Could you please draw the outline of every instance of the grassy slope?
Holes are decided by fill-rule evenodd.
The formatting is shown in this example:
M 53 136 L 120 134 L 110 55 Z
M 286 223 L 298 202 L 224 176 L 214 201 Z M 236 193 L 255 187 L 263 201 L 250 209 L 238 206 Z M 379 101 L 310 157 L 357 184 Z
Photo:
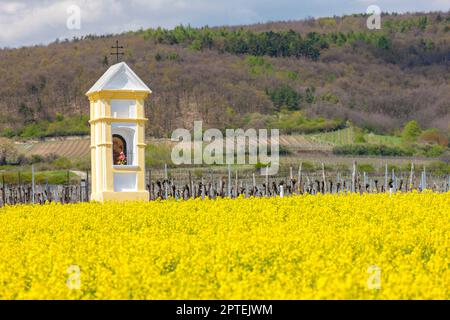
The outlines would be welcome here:
M 81 179 L 74 173 L 63 170 L 51 170 L 49 171 L 37 171 L 35 175 L 35 184 L 66 184 L 68 180 L 72 183 L 77 182 Z M 4 172 L 0 171 L 0 183 L 3 183 L 3 177 L 6 184 L 15 185 L 20 183 L 23 184 L 30 184 L 32 180 L 31 168 L 27 166 L 23 167 L 17 168 L 10 168 Z
M 353 128 L 346 128 L 344 129 L 330 132 L 315 134 L 307 135 L 306 138 L 314 142 L 319 143 L 326 143 L 335 146 L 351 144 L 355 142 L 355 133 Z M 372 133 L 365 133 L 363 136 L 367 143 L 376 144 L 382 144 L 395 147 L 397 146 L 401 146 L 402 142 L 401 137 L 390 135 L 384 135 Z

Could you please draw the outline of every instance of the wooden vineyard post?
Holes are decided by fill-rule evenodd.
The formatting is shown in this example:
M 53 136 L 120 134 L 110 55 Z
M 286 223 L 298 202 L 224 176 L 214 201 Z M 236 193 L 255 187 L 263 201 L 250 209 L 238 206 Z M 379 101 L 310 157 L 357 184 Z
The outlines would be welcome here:
M 150 168 L 148 171 L 148 182 L 149 196 L 149 200 L 152 200 L 153 199 L 152 186 L 152 173 Z
M 210 199 L 214 199 L 214 190 L 213 183 L 214 183 L 212 170 L 210 168 L 209 171 L 209 177 L 210 175 L 209 182 L 208 195 L 208 196 Z
M 235 183 L 235 198 L 239 197 L 238 196 L 238 171 L 236 168 Z
M 413 183 L 414 173 L 414 162 L 411 162 L 411 169 L 410 173 L 409 186 L 409 190 L 412 191 L 414 187 Z
M 291 165 L 290 168 L 290 181 L 291 191 L 293 194 L 294 190 L 294 182 L 293 173 L 293 169 Z
M 46 200 L 50 202 L 51 202 L 51 198 L 52 199 L 48 185 L 48 177 L 46 177 L 45 191 L 46 195 Z
M 32 198 L 31 196 L 32 200 L 32 203 L 35 204 L 35 174 L 34 165 L 33 163 L 31 167 L 32 173 Z
M 422 174 L 421 191 L 428 189 L 427 188 L 426 173 L 426 169 L 424 165 Z
M 321 165 L 322 169 L 322 179 L 324 187 L 324 190 L 323 188 L 324 193 L 327 193 L 327 187 L 326 180 L 325 171 L 324 164 L 322 161 Z
M 391 176 L 392 181 L 393 191 L 396 192 L 397 190 L 397 185 L 396 180 L 395 169 L 392 169 L 392 178 Z
M 205 198 L 205 188 L 204 179 L 202 175 L 201 180 L 201 188 L 200 193 L 201 191 L 201 197 L 203 201 Z
M 231 197 L 231 167 L 232 166 L 228 165 L 228 180 L 227 193 L 228 197 L 232 198 Z
M 6 191 L 5 180 L 4 173 L 2 173 L 2 203 L 4 207 L 6 204 Z
M 302 163 L 301 161 L 299 166 L 298 173 L 298 193 L 301 194 L 303 193 L 303 189 L 302 174 Z
M 22 192 L 21 175 L 19 170 L 18 172 L 18 188 L 19 198 L 19 202 L 21 203 L 23 202 L 22 197 Z
M 189 169 L 189 189 L 190 187 L 189 193 L 189 197 L 194 198 L 193 189 L 193 185 L 191 172 Z
M 388 165 L 386 162 L 385 167 L 385 178 L 384 187 L 384 191 L 387 192 L 388 188 Z
M 363 192 L 367 191 L 367 187 L 366 187 L 368 183 L 367 175 L 365 171 L 363 173 Z
M 356 162 L 354 159 L 353 163 L 352 178 L 351 192 L 353 193 L 356 192 Z
M 89 172 L 90 171 L 86 170 L 86 185 L 85 189 L 86 195 L 86 200 L 88 203 L 90 198 L 89 191 Z
M 80 179 L 79 192 L 79 202 L 83 202 L 83 189 L 85 189 L 86 181 L 86 179 Z
M 245 182 L 244 193 L 245 198 L 248 198 L 249 196 L 249 191 L 247 182 Z
M 65 198 L 64 203 L 71 203 L 71 195 L 70 178 L 70 172 L 71 171 L 67 170 L 67 185 L 65 194 Z
M 256 182 L 255 173 L 252 174 L 252 180 L 253 190 L 252 194 L 253 192 L 253 196 L 256 196 Z
M 168 177 L 167 164 L 165 164 L 164 167 L 164 185 L 165 199 L 169 198 L 168 197 Z
M 420 191 L 423 191 L 424 189 L 423 184 L 424 186 L 424 181 L 423 181 L 424 179 L 423 174 L 423 170 L 420 175 L 420 180 L 419 187 Z

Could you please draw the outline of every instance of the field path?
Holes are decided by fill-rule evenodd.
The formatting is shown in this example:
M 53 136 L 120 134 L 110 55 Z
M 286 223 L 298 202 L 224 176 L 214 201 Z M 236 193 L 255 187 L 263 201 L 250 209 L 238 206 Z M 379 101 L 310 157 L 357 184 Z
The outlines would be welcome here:
M 86 179 L 87 175 L 86 172 L 74 170 L 72 170 L 70 172 L 75 174 L 79 177 L 81 178 L 79 179 Z

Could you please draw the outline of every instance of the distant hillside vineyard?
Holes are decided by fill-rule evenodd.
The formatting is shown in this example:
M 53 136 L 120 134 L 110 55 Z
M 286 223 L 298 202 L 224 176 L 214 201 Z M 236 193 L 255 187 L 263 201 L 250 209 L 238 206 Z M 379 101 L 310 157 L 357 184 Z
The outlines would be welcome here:
M 366 28 L 367 16 L 359 15 L 218 28 L 179 26 L 172 30 L 152 29 L 118 35 L 92 36 L 64 41 L 57 41 L 49 45 L 0 50 L 0 135 L 28 137 L 88 134 L 88 102 L 85 93 L 115 60 L 109 55 L 116 38 L 125 48 L 124 59 L 152 89 L 154 93 L 147 101 L 148 135 L 165 138 L 177 127 L 191 128 L 194 120 L 203 120 L 205 127 L 279 128 L 286 133 L 308 133 L 333 130 L 345 127 L 349 121 L 359 127 L 380 133 L 391 133 L 397 131 L 408 121 L 416 119 L 423 128 L 435 127 L 448 132 L 450 119 L 450 11 L 423 14 L 383 15 L 382 29 L 373 31 Z

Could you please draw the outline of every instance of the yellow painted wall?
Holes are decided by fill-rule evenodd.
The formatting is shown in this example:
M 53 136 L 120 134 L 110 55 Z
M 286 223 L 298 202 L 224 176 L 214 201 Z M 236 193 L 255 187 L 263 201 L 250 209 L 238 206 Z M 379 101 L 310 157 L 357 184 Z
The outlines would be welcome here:
M 145 121 L 144 99 L 148 96 L 148 92 L 112 91 L 102 91 L 88 95 L 90 102 L 91 148 L 91 165 L 92 169 L 91 180 L 91 200 L 103 202 L 108 201 L 124 201 L 149 200 L 149 194 L 146 188 L 145 159 Z M 116 122 L 136 123 L 137 136 L 136 146 L 137 166 L 133 166 L 113 167 L 113 154 L 112 133 L 111 124 Z M 136 118 L 112 118 L 110 103 L 111 99 L 124 100 L 136 100 Z M 137 174 L 137 191 L 133 192 L 114 192 L 114 172 L 133 172 Z

